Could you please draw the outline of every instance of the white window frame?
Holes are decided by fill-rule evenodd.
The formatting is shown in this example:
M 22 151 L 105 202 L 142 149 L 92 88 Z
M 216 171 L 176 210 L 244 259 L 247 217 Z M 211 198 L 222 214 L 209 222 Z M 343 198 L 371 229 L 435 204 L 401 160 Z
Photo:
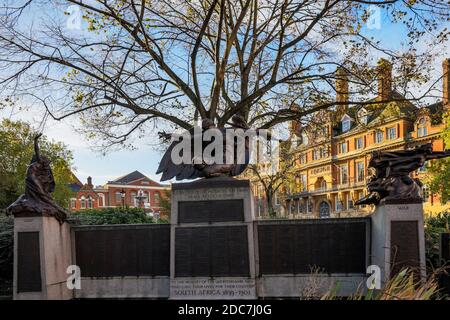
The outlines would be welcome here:
M 376 130 L 375 135 L 375 143 L 382 143 L 384 140 L 384 132 L 381 130 Z M 378 138 L 381 137 L 381 139 Z

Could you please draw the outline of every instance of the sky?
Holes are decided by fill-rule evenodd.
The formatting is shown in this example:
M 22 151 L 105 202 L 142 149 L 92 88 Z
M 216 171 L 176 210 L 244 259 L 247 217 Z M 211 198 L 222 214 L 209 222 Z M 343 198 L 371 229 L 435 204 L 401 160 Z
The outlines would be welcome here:
M 81 135 L 74 130 L 78 123 L 75 118 L 71 118 L 60 121 L 54 121 L 49 117 L 46 123 L 43 133 L 51 139 L 58 141 L 64 142 L 73 153 L 74 157 L 74 174 L 84 183 L 88 176 L 92 176 L 94 185 L 101 185 L 122 175 L 138 170 L 152 179 L 159 181 L 159 177 L 155 173 L 162 155 L 160 151 L 154 149 L 149 145 L 155 142 L 145 139 L 140 140 L 135 144 L 136 150 L 125 150 L 110 152 L 104 155 L 96 151 L 93 151 L 89 142 Z M 367 34 L 383 40 L 383 44 L 388 46 L 393 49 L 398 48 L 405 33 L 404 29 L 396 25 L 392 25 L 385 17 L 381 16 L 379 29 L 376 22 L 373 26 L 366 29 Z M 19 120 L 26 121 L 35 127 L 39 127 L 45 110 L 41 110 L 34 108 L 29 111 L 24 113 L 16 109 L 12 110 L 0 110 L 0 118 L 8 118 L 12 120 Z M 442 72 L 441 66 L 442 60 L 448 52 L 443 51 L 441 58 L 436 60 L 435 72 L 438 74 Z

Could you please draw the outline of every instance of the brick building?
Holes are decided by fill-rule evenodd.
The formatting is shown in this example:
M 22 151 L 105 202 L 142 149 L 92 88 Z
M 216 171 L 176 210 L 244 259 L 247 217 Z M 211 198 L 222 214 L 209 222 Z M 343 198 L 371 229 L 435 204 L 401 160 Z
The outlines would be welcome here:
M 450 111 L 449 94 L 449 58 L 443 61 L 443 99 L 424 108 L 419 108 L 409 101 L 399 101 L 405 98 L 391 88 L 392 66 L 388 61 L 381 59 L 378 66 L 378 96 L 372 100 L 375 104 L 362 106 L 339 105 L 332 111 L 319 112 L 313 116 L 321 126 L 302 126 L 297 122 L 291 123 L 291 141 L 293 150 L 296 154 L 296 162 L 294 178 L 286 184 L 284 189 L 277 195 L 276 200 L 279 215 L 294 218 L 343 217 L 365 215 L 373 209 L 368 206 L 355 206 L 353 202 L 367 194 L 366 185 L 368 174 L 368 164 L 372 152 L 379 150 L 396 150 L 409 149 L 421 144 L 432 143 L 434 151 L 441 151 L 445 149 L 441 134 L 444 128 L 443 113 Z M 438 195 L 430 194 L 426 185 L 423 186 L 425 212 L 438 212 L 450 206 L 440 204 Z M 349 101 L 348 81 L 344 73 L 338 69 L 336 88 L 336 101 L 342 102 Z M 257 206 L 264 206 L 264 191 L 259 182 L 253 180 Z M 423 179 L 428 172 L 425 166 L 412 175 Z M 391 101 L 387 103 L 376 103 L 376 101 Z M 260 214 L 265 212 L 264 208 L 259 208 Z
M 159 184 L 138 171 L 134 171 L 107 183 L 102 186 L 94 186 L 92 183 L 92 178 L 88 177 L 86 185 L 77 181 L 71 185 L 75 195 L 70 202 L 70 210 L 75 211 L 87 209 L 102 208 L 110 208 L 126 206 L 133 207 L 139 207 L 143 208 L 147 211 L 157 212 L 161 211 L 161 199 L 166 196 L 166 191 L 170 190 L 170 185 Z

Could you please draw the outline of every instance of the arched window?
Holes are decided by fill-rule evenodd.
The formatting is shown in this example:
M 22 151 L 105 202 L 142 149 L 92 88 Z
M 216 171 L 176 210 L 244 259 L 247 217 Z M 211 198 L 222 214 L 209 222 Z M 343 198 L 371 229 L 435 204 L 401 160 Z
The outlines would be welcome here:
M 70 205 L 71 209 L 76 209 L 76 199 L 74 198 L 73 197 L 70 201 Z
M 418 126 L 417 130 L 418 132 L 418 137 L 422 137 L 428 135 L 427 125 L 427 121 L 426 117 L 421 117 L 418 122 Z
M 101 193 L 100 195 L 99 193 L 98 203 L 98 207 L 104 207 L 106 206 L 105 199 L 105 195 Z
M 324 179 L 321 183 L 321 188 L 322 190 L 326 190 L 327 188 L 327 183 Z
M 88 208 L 91 209 L 93 209 L 93 199 L 90 195 L 88 198 L 87 205 L 88 203 Z
M 86 207 L 86 199 L 83 195 L 80 200 L 81 202 L 81 209 L 85 209 Z

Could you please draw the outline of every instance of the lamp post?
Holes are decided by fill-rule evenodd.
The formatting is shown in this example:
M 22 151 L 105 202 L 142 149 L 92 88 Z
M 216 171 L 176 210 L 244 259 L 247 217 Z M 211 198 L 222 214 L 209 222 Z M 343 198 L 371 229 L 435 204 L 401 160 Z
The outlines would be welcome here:
M 122 208 L 126 207 L 125 206 L 125 197 L 126 193 L 124 189 L 122 187 L 121 193 L 120 191 L 122 202 Z

